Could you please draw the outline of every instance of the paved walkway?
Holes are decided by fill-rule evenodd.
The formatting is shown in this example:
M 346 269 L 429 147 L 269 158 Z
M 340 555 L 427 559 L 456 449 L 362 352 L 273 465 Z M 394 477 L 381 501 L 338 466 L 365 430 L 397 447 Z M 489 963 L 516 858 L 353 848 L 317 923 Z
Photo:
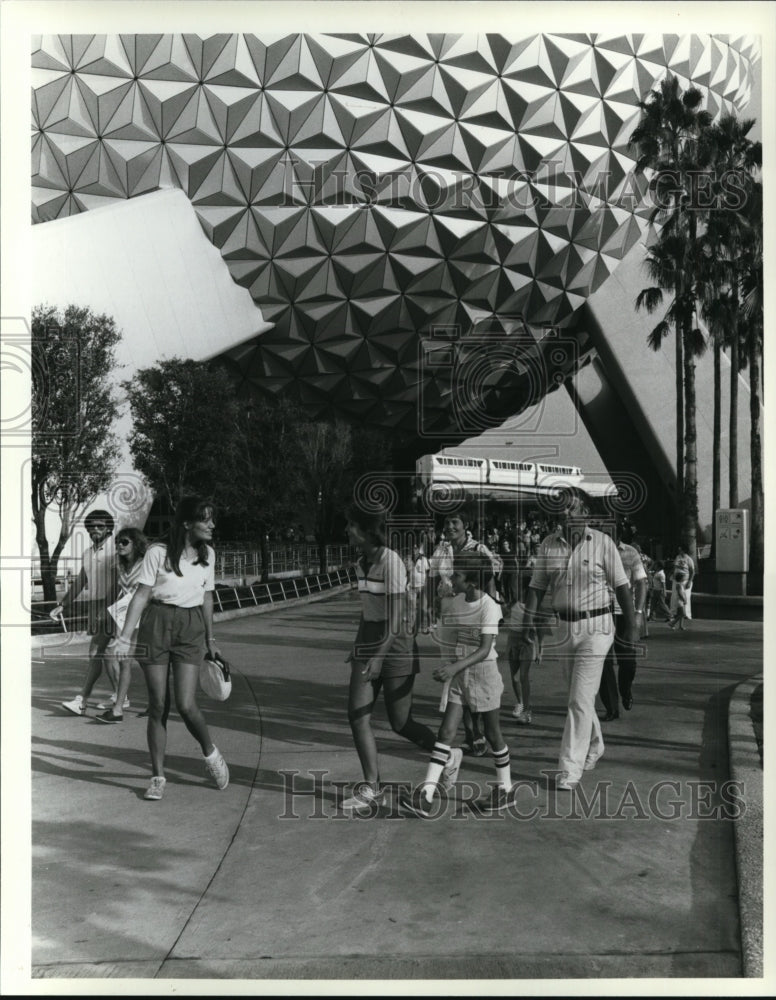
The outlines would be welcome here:
M 64 714 L 58 702 L 78 690 L 84 659 L 50 649 L 33 666 L 33 975 L 39 977 L 434 979 L 637 977 L 740 977 L 742 970 L 733 823 L 719 815 L 746 803 L 747 791 L 728 787 L 727 707 L 736 684 L 762 671 L 762 627 L 756 623 L 696 621 L 685 634 L 652 624 L 648 659 L 638 672 L 633 711 L 606 725 L 607 755 L 582 781 L 586 802 L 552 790 L 542 772 L 554 770 L 564 717 L 563 688 L 558 668 L 549 660 L 534 676 L 534 725 L 520 729 L 509 718 L 511 688 L 501 717 L 513 758 L 513 778 L 522 782 L 515 814 L 484 820 L 449 809 L 433 823 L 400 816 L 390 808 L 369 819 L 343 819 L 336 808 L 339 784 L 361 777 L 346 718 L 346 654 L 355 631 L 359 604 L 347 593 L 316 604 L 218 624 L 219 643 L 236 668 L 233 696 L 225 706 L 202 700 L 219 746 L 230 763 L 232 782 L 224 793 L 208 785 L 193 741 L 176 715 L 170 721 L 167 792 L 159 804 L 141 799 L 149 774 L 144 722 L 135 716 L 144 701 L 142 676 L 134 676 L 124 725 L 110 727 Z M 376 716 L 384 781 L 422 780 L 426 756 L 390 732 L 381 706 Z M 430 638 L 422 636 L 423 670 L 416 686 L 415 715 L 436 726 L 438 687 L 430 675 L 437 653 Z M 465 758 L 460 778 L 483 785 L 494 776 L 491 760 Z M 297 788 L 315 793 L 291 799 L 283 772 L 297 772 Z

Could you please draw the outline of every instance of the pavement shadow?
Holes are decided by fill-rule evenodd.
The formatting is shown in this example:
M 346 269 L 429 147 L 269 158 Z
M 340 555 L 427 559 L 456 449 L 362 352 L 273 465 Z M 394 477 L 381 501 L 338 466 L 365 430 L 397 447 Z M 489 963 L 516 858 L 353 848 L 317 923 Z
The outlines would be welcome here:
M 36 853 L 32 883 L 32 925 L 35 930 L 32 949 L 33 977 L 44 978 L 51 963 L 56 963 L 56 976 L 97 977 L 113 975 L 111 957 L 149 963 L 149 971 L 140 973 L 145 978 L 155 977 L 180 931 L 180 915 L 191 913 L 206 882 L 207 866 L 201 885 L 181 877 L 181 872 L 204 867 L 194 851 L 187 850 L 183 838 L 167 838 L 161 850 L 158 829 L 146 831 L 134 823 L 130 833 L 120 821 L 108 822 L 103 812 L 96 820 L 33 820 L 32 841 Z M 156 921 L 160 934 L 143 938 L 141 929 L 129 916 L 147 909 L 149 896 L 159 901 L 151 922 Z M 68 901 L 57 899 L 64 892 Z
M 49 739 L 32 736 L 31 766 L 34 774 L 62 777 L 71 780 L 122 788 L 134 793 L 138 792 L 137 782 L 146 782 L 150 773 L 149 755 L 146 746 L 132 748 L 68 739 Z M 212 787 L 212 783 L 205 773 L 201 758 L 194 753 L 186 755 L 168 753 L 165 758 L 165 770 L 169 777 L 174 777 L 175 784 Z M 252 787 L 256 764 L 243 765 L 229 760 L 230 784 Z M 126 765 L 137 767 L 140 773 L 136 776 L 127 773 Z M 113 762 L 124 765 L 122 770 L 111 768 Z M 139 790 L 140 798 L 145 790 L 144 784 Z

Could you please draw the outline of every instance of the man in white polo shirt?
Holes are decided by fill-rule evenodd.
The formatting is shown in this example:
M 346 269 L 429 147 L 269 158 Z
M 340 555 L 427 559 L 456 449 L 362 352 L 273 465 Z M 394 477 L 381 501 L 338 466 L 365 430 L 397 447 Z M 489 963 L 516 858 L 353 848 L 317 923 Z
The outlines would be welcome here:
M 589 527 L 590 509 L 585 496 L 569 492 L 565 515 L 559 519 L 565 526 L 565 537 L 559 532 L 547 537 L 541 544 L 528 590 L 522 631 L 526 642 L 535 641 L 534 623 L 537 611 L 546 593 L 558 621 L 555 638 L 544 643 L 545 657 L 558 658 L 569 683 L 568 709 L 560 750 L 556 788 L 570 791 L 578 784 L 584 770 L 592 770 L 604 752 L 604 744 L 595 704 L 605 657 L 613 642 L 614 630 L 610 592 L 615 593 L 624 617 L 623 635 L 634 644 L 638 636 L 629 582 L 614 542 L 602 532 Z

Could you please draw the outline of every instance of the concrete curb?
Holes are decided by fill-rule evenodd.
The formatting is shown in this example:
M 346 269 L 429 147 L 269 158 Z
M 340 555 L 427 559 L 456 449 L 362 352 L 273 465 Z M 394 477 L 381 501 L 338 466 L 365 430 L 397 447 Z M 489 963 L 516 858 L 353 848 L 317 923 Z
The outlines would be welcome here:
M 313 603 L 329 598 L 350 589 L 351 583 L 346 583 L 314 594 L 288 599 L 283 601 L 219 612 L 214 612 L 214 622 L 217 623 L 278 610 L 283 610 Z M 88 646 L 89 638 L 85 632 L 59 632 L 31 639 L 33 659 L 36 655 L 36 651 L 58 647 L 75 647 Z
M 737 686 L 731 698 L 728 717 L 729 766 L 731 779 L 741 785 L 746 808 L 734 823 L 742 956 L 744 976 L 750 978 L 763 978 L 763 770 L 751 716 L 751 695 L 764 678 L 760 673 Z

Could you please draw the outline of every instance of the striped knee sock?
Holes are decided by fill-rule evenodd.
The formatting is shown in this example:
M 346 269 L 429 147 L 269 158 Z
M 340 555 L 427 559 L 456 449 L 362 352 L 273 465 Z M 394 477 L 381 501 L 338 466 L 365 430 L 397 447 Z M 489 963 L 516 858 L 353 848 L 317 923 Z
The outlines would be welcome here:
M 425 784 L 423 793 L 429 801 L 432 799 L 435 786 L 439 783 L 443 768 L 447 762 L 451 751 L 451 747 L 440 742 L 435 742 L 430 758 L 424 782 Z
M 497 780 L 499 784 L 505 791 L 509 791 L 511 787 L 510 753 L 507 744 L 503 749 L 498 751 L 493 751 L 493 756 L 496 768 Z

